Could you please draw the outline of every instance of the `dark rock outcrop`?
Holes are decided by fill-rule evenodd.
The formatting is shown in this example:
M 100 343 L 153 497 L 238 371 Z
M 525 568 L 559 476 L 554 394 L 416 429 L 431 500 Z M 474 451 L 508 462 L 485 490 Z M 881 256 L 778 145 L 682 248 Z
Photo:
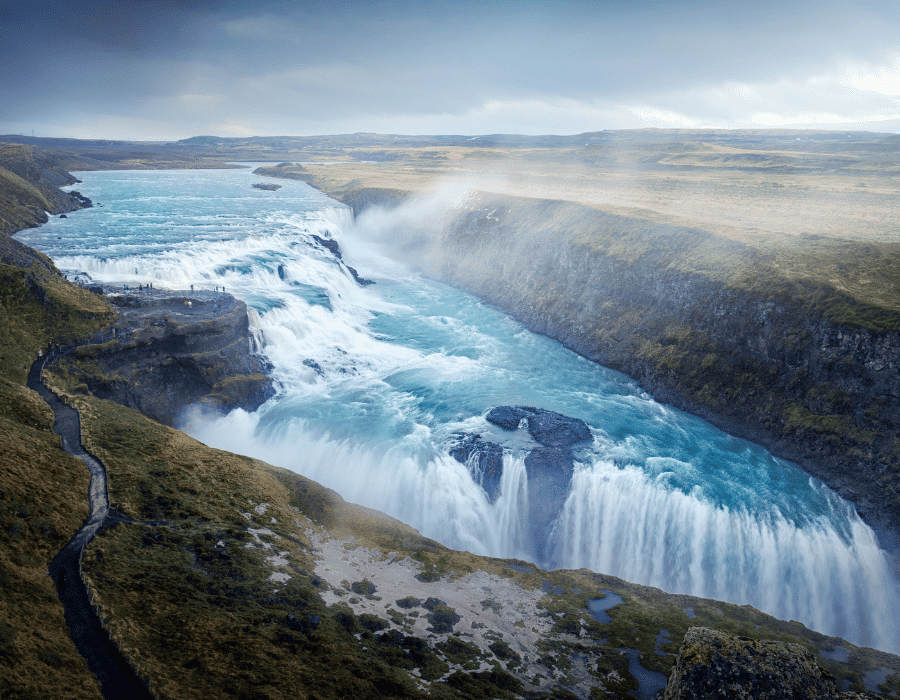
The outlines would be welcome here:
M 570 484 L 574 468 L 574 459 L 571 449 L 567 447 L 547 447 L 541 446 L 531 450 L 524 459 L 528 481 L 529 503 L 529 518 L 532 540 L 536 543 L 546 539 L 546 534 L 562 510 L 569 492 Z M 541 551 L 542 556 L 547 556 L 549 552 Z
M 314 234 L 312 238 L 322 247 L 330 251 L 341 264 L 348 270 L 355 281 L 361 286 L 373 285 L 375 281 L 360 277 L 357 271 L 351 266 L 347 265 L 343 258 L 338 242 L 333 239 L 326 239 Z
M 543 491 L 545 496 L 553 492 L 560 491 L 565 495 L 573 470 L 573 456 L 570 449 L 557 447 L 536 447 L 529 452 L 525 459 L 525 464 L 530 484 L 535 484 L 542 480 L 546 481 L 546 486 L 550 487 L 550 492 Z
M 492 409 L 485 417 L 488 421 L 506 430 L 516 430 L 524 419 L 527 423 L 527 430 L 535 441 L 546 447 L 568 447 L 580 442 L 591 439 L 591 433 L 587 425 L 581 419 L 573 418 L 548 410 L 522 406 L 503 406 Z
M 269 191 L 276 191 L 283 186 L 277 184 L 271 183 L 253 183 L 252 187 L 262 190 Z
M 486 420 L 491 423 L 506 430 L 517 430 L 523 418 L 524 418 L 536 409 L 524 407 L 517 407 L 501 406 L 490 410 L 486 416 Z
M 533 415 L 528 417 L 528 431 L 535 440 L 546 447 L 568 447 L 592 438 L 590 430 L 582 420 L 565 416 L 551 411 L 539 410 Z
M 115 336 L 105 342 L 78 347 L 72 372 L 80 375 L 87 389 L 95 395 L 136 409 L 162 423 L 174 425 L 185 407 L 197 403 L 219 410 L 255 409 L 273 395 L 274 389 L 262 360 L 250 352 L 248 318 L 245 304 L 224 293 L 198 292 L 191 295 L 146 290 L 142 293 L 108 296 L 122 307 L 122 315 L 114 327 Z
M 83 195 L 79 192 L 74 190 L 69 192 L 69 196 L 78 202 L 80 208 L 89 208 L 93 206 L 93 203 L 91 199 Z
M 584 421 L 544 409 L 524 406 L 503 406 L 492 409 L 485 417 L 488 421 L 506 430 L 515 430 L 524 423 L 529 434 L 540 446 L 532 449 L 524 458 L 529 488 L 529 519 L 532 529 L 531 537 L 534 542 L 540 542 L 561 511 L 568 493 L 574 468 L 574 458 L 571 447 L 592 438 L 590 430 Z
M 489 411 L 485 418 L 491 423 L 507 431 L 514 431 L 524 424 L 532 438 L 538 445 L 529 450 L 524 458 L 529 492 L 528 514 L 531 540 L 537 544 L 546 540 L 546 534 L 559 514 L 567 497 L 574 468 L 574 456 L 570 447 L 591 438 L 591 433 L 584 421 L 544 409 L 524 406 L 499 406 Z M 498 498 L 503 471 L 503 448 L 499 445 L 482 439 L 480 435 L 463 435 L 457 435 L 458 441 L 450 447 L 450 455 L 468 467 L 474 479 L 485 491 L 492 502 Z
M 688 630 L 665 691 L 664 700 L 794 700 L 874 700 L 877 696 L 862 692 L 840 692 L 834 676 L 820 666 L 814 656 L 798 644 L 758 641 L 700 627 L 693 627 Z
M 499 445 L 481 439 L 480 435 L 460 435 L 460 441 L 450 448 L 450 455 L 460 462 L 468 466 L 474 479 L 485 491 L 492 502 L 498 497 L 503 468 L 503 449 Z

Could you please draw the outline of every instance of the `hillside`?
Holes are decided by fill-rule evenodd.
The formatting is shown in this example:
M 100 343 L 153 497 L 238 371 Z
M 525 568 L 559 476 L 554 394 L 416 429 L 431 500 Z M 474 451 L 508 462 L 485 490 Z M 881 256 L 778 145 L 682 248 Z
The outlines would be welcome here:
M 7 235 L 23 228 L 33 227 L 47 221 L 48 213 L 55 214 L 72 211 L 90 203 L 57 189 L 61 186 L 74 184 L 79 181 L 61 166 L 59 159 L 44 150 L 28 146 L 0 142 L 0 235 Z

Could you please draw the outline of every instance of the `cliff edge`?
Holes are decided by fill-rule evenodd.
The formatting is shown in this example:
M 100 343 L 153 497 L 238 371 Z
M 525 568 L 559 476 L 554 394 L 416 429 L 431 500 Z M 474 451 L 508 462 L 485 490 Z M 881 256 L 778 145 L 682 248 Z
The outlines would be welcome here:
M 663 700 L 713 700 L 717 698 L 728 698 L 732 700 L 753 700 L 759 698 L 770 700 L 876 700 L 878 696 L 867 692 L 841 691 L 834 676 L 820 666 L 815 656 L 800 645 L 771 641 L 767 642 L 726 634 L 715 630 L 699 627 L 693 627 L 688 630 L 668 683 Z
M 273 395 L 274 389 L 263 360 L 251 353 L 247 309 L 244 303 L 223 292 L 174 292 L 148 289 L 123 291 L 104 287 L 104 296 L 120 311 L 117 320 L 96 342 L 79 346 L 72 355 L 60 360 L 60 371 L 67 373 L 70 391 L 90 393 L 135 409 L 164 424 L 175 425 L 185 407 L 198 403 L 214 410 L 227 411 L 238 407 L 253 411 Z

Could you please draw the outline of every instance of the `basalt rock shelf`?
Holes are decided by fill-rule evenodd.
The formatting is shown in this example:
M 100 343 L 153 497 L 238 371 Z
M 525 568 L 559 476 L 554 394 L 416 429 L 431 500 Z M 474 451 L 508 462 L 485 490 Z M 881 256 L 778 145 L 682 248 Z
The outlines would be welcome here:
M 251 353 L 246 304 L 218 291 L 174 292 L 153 289 L 129 290 L 99 287 L 98 291 L 121 311 L 117 321 L 98 342 L 78 347 L 73 356 L 63 361 L 67 371 L 83 380 L 83 390 L 136 409 L 165 424 L 174 425 L 184 407 L 199 403 L 213 410 L 255 409 L 275 392 L 262 360 Z
M 592 434 L 584 421 L 544 409 L 525 406 L 500 406 L 489 411 L 485 417 L 488 422 L 511 434 L 521 429 L 527 433 L 533 443 L 527 449 L 524 461 L 529 487 L 529 521 L 532 525 L 532 541 L 542 541 L 540 535 L 548 530 L 559 515 L 569 491 L 575 457 L 571 448 L 592 439 Z M 451 456 L 468 467 L 476 482 L 482 485 L 492 502 L 498 497 L 503 471 L 503 446 L 483 439 L 481 435 L 460 434 L 450 449 Z
M 522 406 L 500 406 L 489 411 L 485 417 L 487 421 L 508 432 L 514 432 L 522 428 L 527 432 L 534 444 L 528 449 L 525 461 L 529 482 L 544 483 L 550 492 L 562 497 L 567 493 L 573 468 L 574 458 L 570 447 L 591 439 L 591 433 L 584 421 L 547 410 Z M 459 434 L 450 449 L 450 454 L 461 463 L 468 464 L 476 481 L 481 484 L 492 501 L 496 500 L 503 471 L 503 448 L 496 443 L 484 440 L 480 435 Z M 542 498 L 548 494 L 539 488 Z

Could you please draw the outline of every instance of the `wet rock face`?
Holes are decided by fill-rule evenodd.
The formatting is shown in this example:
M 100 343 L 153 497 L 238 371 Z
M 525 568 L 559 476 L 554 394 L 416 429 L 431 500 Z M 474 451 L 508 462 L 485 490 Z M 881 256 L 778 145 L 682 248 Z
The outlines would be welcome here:
M 592 438 L 589 428 L 582 420 L 539 408 L 523 406 L 500 406 L 489 411 L 486 418 L 489 422 L 507 431 L 516 431 L 523 424 L 531 437 L 538 445 L 530 450 L 524 458 L 530 494 L 528 507 L 532 541 L 542 542 L 548 530 L 559 514 L 567 496 L 574 467 L 574 458 L 571 447 Z M 481 485 L 493 503 L 498 497 L 503 470 L 503 448 L 499 445 L 482 439 L 480 435 L 456 435 L 458 441 L 450 447 L 450 455 L 468 467 L 475 481 Z
M 554 448 L 567 447 L 574 445 L 579 442 L 590 440 L 592 436 L 586 424 L 581 419 L 571 418 L 551 411 L 539 410 L 527 418 L 528 423 L 527 428 L 531 436 L 538 442 L 546 447 Z
M 564 484 L 563 493 L 567 491 L 574 467 L 574 459 L 570 449 L 555 447 L 537 447 L 530 451 L 525 459 L 526 470 L 530 484 L 539 479 L 547 481 L 554 491 Z
M 355 281 L 361 286 L 373 285 L 375 281 L 360 277 L 355 268 L 346 264 L 343 258 L 338 242 L 332 239 L 325 239 L 317 235 L 312 235 L 312 238 L 321 246 L 331 252 L 334 256 L 349 272 Z
M 539 446 L 531 449 L 524 460 L 529 483 L 533 491 L 541 494 L 541 499 L 535 498 L 532 509 L 541 513 L 533 512 L 532 516 L 538 515 L 537 521 L 545 523 L 554 518 L 567 494 L 574 466 L 574 457 L 569 447 L 592 438 L 591 433 L 584 421 L 544 409 L 522 406 L 500 406 L 489 411 L 486 418 L 489 422 L 507 431 L 516 431 L 524 422 L 531 437 Z M 492 502 L 498 498 L 503 469 L 503 447 L 482 439 L 480 435 L 459 434 L 457 442 L 450 447 L 450 455 L 469 467 L 474 479 L 484 488 Z
M 559 515 L 565 503 L 574 469 L 574 458 L 569 447 L 541 447 L 532 449 L 525 459 L 525 464 L 529 487 L 529 519 L 532 541 L 536 543 L 544 541 L 555 520 Z M 541 549 L 540 556 L 548 556 L 549 552 Z
M 450 455 L 463 464 L 468 466 L 474 478 L 483 488 L 492 502 L 499 496 L 500 483 L 503 469 L 503 450 L 501 446 L 481 439 L 480 435 L 467 435 L 461 434 L 459 442 L 450 448 Z
M 688 630 L 665 691 L 664 700 L 698 700 L 713 699 L 748 700 L 762 698 L 769 700 L 841 700 L 876 698 L 866 693 L 839 692 L 835 678 L 818 665 L 815 657 L 799 645 L 780 642 L 764 642 L 730 635 L 711 629 L 695 627 Z
M 512 431 L 518 428 L 523 418 L 537 410 L 529 407 L 516 407 L 502 406 L 495 408 L 488 412 L 486 419 L 490 422 L 506 430 Z

